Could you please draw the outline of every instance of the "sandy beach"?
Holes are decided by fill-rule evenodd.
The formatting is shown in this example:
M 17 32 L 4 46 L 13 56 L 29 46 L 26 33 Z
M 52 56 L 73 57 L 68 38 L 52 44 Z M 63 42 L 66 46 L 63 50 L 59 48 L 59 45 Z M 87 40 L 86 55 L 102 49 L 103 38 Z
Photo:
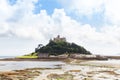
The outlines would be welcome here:
M 120 80 L 120 64 L 119 62 L 120 60 L 108 60 L 104 61 L 94 60 L 85 60 L 71 59 L 67 59 L 61 62 L 63 62 L 66 64 L 58 64 L 54 65 L 58 67 L 53 68 L 29 68 L 21 70 L 2 71 L 0 71 L 0 80 Z

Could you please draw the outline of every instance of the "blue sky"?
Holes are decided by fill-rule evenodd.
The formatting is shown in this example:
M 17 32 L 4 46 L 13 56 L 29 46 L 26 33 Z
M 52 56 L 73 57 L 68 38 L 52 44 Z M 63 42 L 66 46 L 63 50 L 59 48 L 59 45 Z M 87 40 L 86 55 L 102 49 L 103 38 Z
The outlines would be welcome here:
M 82 22 L 84 24 L 89 24 L 93 26 L 98 27 L 102 26 L 104 24 L 104 19 L 103 21 L 104 15 L 103 17 L 104 12 L 104 8 L 102 12 L 97 12 L 91 15 L 91 17 L 89 17 L 85 15 L 82 14 L 81 16 L 76 15 L 74 12 L 74 11 L 66 13 L 66 15 L 67 15 L 76 20 L 79 22 Z M 41 10 L 46 10 L 46 11 L 48 15 L 52 15 L 52 13 L 53 13 L 55 8 L 59 9 L 63 9 L 64 7 L 63 8 L 62 4 L 60 4 L 58 0 L 38 0 L 38 1 L 34 3 L 35 9 L 34 7 L 33 13 L 35 14 L 39 14 Z M 14 5 L 16 4 L 17 0 L 9 0 L 9 4 Z M 103 24 L 101 24 L 102 22 Z
M 67 41 L 72 42 L 74 42 L 82 46 L 83 46 L 94 54 L 113 55 L 120 53 L 120 35 L 119 37 L 120 31 L 120 27 L 119 23 L 120 19 L 120 10 L 117 8 L 120 7 L 119 3 L 120 1 L 118 0 L 108 0 L 110 1 L 104 0 L 99 0 L 101 1 L 93 0 L 0 0 L 0 30 L 0 56 L 4 56 L 7 55 L 11 56 L 22 55 L 30 53 L 34 51 L 35 47 L 39 44 L 47 44 L 50 38 L 56 37 L 58 34 L 67 38 Z
M 49 15 L 51 15 L 56 7 L 57 8 L 59 9 L 62 8 L 61 4 L 57 2 L 59 1 L 55 0 L 38 0 L 38 1 L 35 5 L 36 7 L 34 11 L 35 14 L 39 14 L 40 10 L 45 9 Z

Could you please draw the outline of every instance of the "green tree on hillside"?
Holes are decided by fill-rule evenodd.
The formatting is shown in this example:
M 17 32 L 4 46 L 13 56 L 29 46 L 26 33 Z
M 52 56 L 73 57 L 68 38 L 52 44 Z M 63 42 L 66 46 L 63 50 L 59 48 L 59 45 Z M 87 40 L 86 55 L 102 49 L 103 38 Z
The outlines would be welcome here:
M 66 53 L 72 54 L 70 53 L 86 54 L 91 54 L 91 53 L 81 46 L 78 45 L 74 43 L 70 43 L 62 41 L 56 42 L 55 42 L 51 40 L 46 46 L 43 46 L 38 49 L 37 47 L 35 50 L 35 52 L 40 53 L 47 53 L 51 54 L 58 55 Z

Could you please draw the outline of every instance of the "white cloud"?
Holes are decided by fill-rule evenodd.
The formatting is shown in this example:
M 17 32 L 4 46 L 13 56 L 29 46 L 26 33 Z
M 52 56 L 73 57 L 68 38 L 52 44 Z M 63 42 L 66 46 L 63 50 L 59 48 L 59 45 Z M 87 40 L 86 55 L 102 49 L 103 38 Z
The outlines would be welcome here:
M 75 0 L 77 1 L 71 0 L 64 0 L 66 1 L 59 0 L 59 2 L 61 2 L 65 8 L 67 12 L 74 13 L 78 16 L 83 15 L 85 15 L 89 17 L 94 13 L 103 11 L 102 10 L 101 7 L 103 6 L 104 0 L 98 0 L 100 1 L 94 0 Z
M 106 0 L 98 0 L 100 1 L 96 0 L 75 0 L 77 1 L 71 0 L 64 0 L 66 1 L 59 0 L 59 1 L 64 7 L 66 12 L 67 11 L 69 13 L 74 13 L 74 15 L 78 15 L 76 16 L 81 17 L 83 15 L 88 16 L 86 17 L 91 17 L 92 15 L 96 13 L 100 13 L 102 12 L 101 16 L 102 15 L 104 15 L 104 19 L 106 20 L 103 20 L 109 23 L 115 24 L 119 24 L 120 25 L 119 23 L 120 19 L 120 14 L 119 16 L 120 12 L 119 7 L 120 7 L 119 2 L 120 4 L 120 0 L 108 0 L 110 1 Z
M 58 34 L 59 34 L 66 37 L 68 40 L 69 41 L 77 43 L 84 46 L 89 50 L 94 53 L 105 54 L 103 53 L 107 54 L 111 53 L 112 55 L 115 51 L 115 53 L 120 52 L 119 48 L 120 44 L 120 38 L 118 34 L 120 34 L 120 28 L 118 24 L 115 25 L 115 22 L 119 21 L 119 18 L 114 15 L 116 12 L 115 13 L 110 10 L 109 3 L 108 3 L 103 0 L 99 1 L 93 0 L 78 0 L 78 2 L 71 0 L 71 6 L 69 3 L 69 7 L 71 8 L 67 9 L 73 11 L 75 10 L 79 12 L 77 13 L 83 14 L 89 16 L 97 12 L 102 11 L 103 7 L 102 5 L 104 4 L 105 6 L 105 19 L 108 19 L 114 23 L 114 26 L 110 25 L 103 27 L 98 32 L 96 28 L 91 26 L 90 24 L 83 24 L 73 19 L 69 16 L 66 15 L 65 9 L 55 9 L 52 15 L 48 15 L 46 11 L 47 10 L 41 10 L 39 14 L 33 14 L 34 7 L 35 7 L 34 3 L 38 1 L 36 0 L 20 0 L 14 5 L 9 5 L 7 1 L 3 0 L 0 0 L 4 2 L 0 2 L 3 5 L 0 5 L 0 13 L 1 11 L 4 12 L 0 14 L 0 17 L 2 17 L 0 24 L 0 37 L 2 35 L 12 36 L 11 38 L 14 36 L 21 38 L 30 39 L 39 40 L 39 42 L 46 43 L 50 38 L 54 37 Z M 114 20 L 112 21 L 113 20 L 108 18 L 113 17 Z M 5 7 L 5 11 L 3 8 L 1 7 Z M 76 14 L 79 16 L 82 16 L 78 14 Z M 110 8 L 113 9 L 115 8 Z
M 1 23 L 7 19 L 7 18 L 11 16 L 12 12 L 10 4 L 9 6 L 7 0 L 0 0 L 0 21 Z
M 119 16 L 120 12 L 120 8 L 119 10 L 120 4 L 119 6 L 120 0 L 108 0 L 110 1 L 105 1 L 104 5 L 105 3 L 105 18 L 106 16 L 107 20 L 109 20 L 114 24 L 119 24 L 120 18 L 120 14 Z
M 76 15 L 78 17 L 85 16 L 89 18 L 91 18 L 92 15 L 99 13 L 104 16 L 102 20 L 103 22 L 105 22 L 100 24 L 105 24 L 98 29 L 100 29 L 99 32 L 89 24 L 81 25 L 79 25 L 79 29 L 77 28 L 74 29 L 73 27 L 70 31 L 70 32 L 74 33 L 73 37 L 77 36 L 77 39 L 74 40 L 77 42 L 82 41 L 81 45 L 82 44 L 87 46 L 86 47 L 90 46 L 89 47 L 89 49 L 96 53 L 111 54 L 118 53 L 120 52 L 119 48 L 120 44 L 120 36 L 119 38 L 120 30 L 120 23 L 119 25 L 120 17 L 120 12 L 119 7 L 120 7 L 119 3 L 120 1 L 118 0 L 98 0 L 75 0 L 77 1 L 71 0 L 67 0 L 63 1 L 59 0 L 64 7 L 66 12 L 68 13 L 72 13 L 72 15 Z M 75 31 L 72 32 L 73 28 Z M 87 43 L 88 45 L 86 45 Z M 69 29 L 68 30 L 69 32 Z

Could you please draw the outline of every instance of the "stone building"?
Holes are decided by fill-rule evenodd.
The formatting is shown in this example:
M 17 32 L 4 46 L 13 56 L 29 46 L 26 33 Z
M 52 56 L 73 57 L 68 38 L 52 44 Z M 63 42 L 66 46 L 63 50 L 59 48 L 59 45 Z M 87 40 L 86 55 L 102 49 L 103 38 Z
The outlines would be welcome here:
M 60 37 L 60 35 L 57 36 L 57 37 L 52 40 L 55 42 L 66 42 L 66 38 L 64 37 Z
M 49 58 L 49 53 L 38 53 L 38 58 Z

